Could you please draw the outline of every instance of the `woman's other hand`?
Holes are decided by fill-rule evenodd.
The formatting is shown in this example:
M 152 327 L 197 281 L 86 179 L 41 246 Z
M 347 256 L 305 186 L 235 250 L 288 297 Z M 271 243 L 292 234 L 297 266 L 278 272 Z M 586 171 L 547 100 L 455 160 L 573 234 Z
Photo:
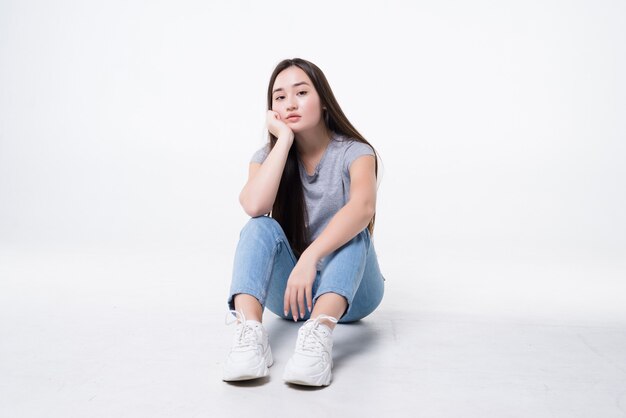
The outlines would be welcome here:
M 290 311 L 295 322 L 298 317 L 303 318 L 306 312 L 305 305 L 311 313 L 312 309 L 312 289 L 316 276 L 317 271 L 316 267 L 317 263 L 313 258 L 308 258 L 303 254 L 298 261 L 292 271 L 288 279 L 284 299 L 284 312 L 286 317 Z

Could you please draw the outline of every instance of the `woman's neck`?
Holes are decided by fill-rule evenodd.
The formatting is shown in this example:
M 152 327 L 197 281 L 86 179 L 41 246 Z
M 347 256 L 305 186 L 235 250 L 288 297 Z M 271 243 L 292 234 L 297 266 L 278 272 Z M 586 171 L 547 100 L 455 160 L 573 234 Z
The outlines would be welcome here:
M 313 156 L 325 149 L 331 139 L 331 133 L 322 122 L 313 130 L 296 134 L 295 138 L 297 150 L 301 157 Z

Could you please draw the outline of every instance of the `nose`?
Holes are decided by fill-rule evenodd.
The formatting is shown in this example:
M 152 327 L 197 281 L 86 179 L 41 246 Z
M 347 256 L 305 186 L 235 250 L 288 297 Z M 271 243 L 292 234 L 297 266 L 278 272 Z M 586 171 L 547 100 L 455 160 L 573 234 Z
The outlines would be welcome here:
M 295 99 L 294 100 L 293 96 L 289 96 L 287 103 L 287 110 L 289 111 L 294 110 L 298 107 L 297 106 Z

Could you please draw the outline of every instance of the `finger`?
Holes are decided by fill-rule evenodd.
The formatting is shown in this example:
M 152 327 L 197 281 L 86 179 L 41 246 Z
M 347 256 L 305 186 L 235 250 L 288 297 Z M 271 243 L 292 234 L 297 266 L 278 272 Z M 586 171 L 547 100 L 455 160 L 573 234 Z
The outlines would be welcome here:
M 290 289 L 288 286 L 287 288 L 284 295 L 284 316 L 288 316 L 290 303 Z
M 306 298 L 308 311 L 311 312 L 312 310 L 312 287 L 307 287 L 306 292 Z
M 300 315 L 300 318 L 304 318 L 305 312 L 305 305 L 304 301 L 305 295 L 305 290 L 306 289 L 302 288 L 298 290 L 298 297 L 297 297 Z
M 297 296 L 295 288 L 290 294 L 290 305 L 293 318 L 296 323 L 298 314 L 297 309 L 297 302 L 296 298 Z

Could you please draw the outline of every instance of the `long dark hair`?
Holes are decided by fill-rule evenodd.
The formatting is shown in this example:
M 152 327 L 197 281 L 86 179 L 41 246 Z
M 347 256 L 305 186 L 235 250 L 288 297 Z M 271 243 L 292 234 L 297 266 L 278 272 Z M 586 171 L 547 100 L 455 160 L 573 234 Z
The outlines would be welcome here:
M 295 254 L 298 258 L 309 245 L 306 223 L 307 213 L 302 184 L 299 171 L 295 139 L 290 149 L 270 216 L 278 221 L 285 233 Z M 272 110 L 272 90 L 275 80 L 279 73 L 290 67 L 295 66 L 301 69 L 307 74 L 320 98 L 322 108 L 326 108 L 323 112 L 324 123 L 327 129 L 370 146 L 376 155 L 377 154 L 374 148 L 354 127 L 349 121 L 340 107 L 323 72 L 315 64 L 300 58 L 284 59 L 277 65 L 272 74 L 269 82 L 267 94 L 267 109 Z M 270 151 L 275 145 L 278 138 L 269 132 Z M 370 221 L 368 227 L 371 235 L 373 235 L 375 220 L 375 214 Z M 375 157 L 375 172 L 378 177 L 378 158 Z

